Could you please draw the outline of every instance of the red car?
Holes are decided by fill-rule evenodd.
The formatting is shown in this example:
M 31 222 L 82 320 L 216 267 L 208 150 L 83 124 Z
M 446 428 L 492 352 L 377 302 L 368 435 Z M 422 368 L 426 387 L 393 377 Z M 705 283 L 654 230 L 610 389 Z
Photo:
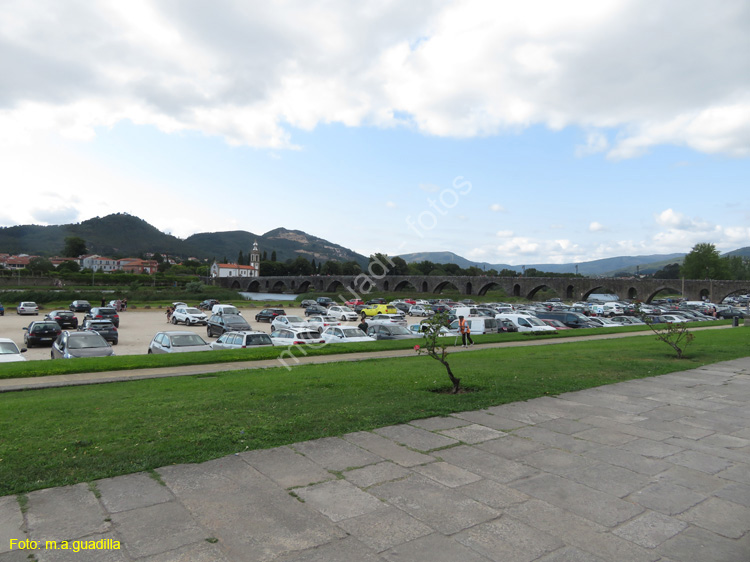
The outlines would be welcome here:
M 404 299 L 404 301 L 405 303 L 413 305 L 416 304 L 416 300 L 409 298 Z
M 359 305 L 364 305 L 364 301 L 360 299 L 351 299 L 347 301 L 346 300 L 345 305 L 348 306 L 353 307 Z
M 555 328 L 557 330 L 566 330 L 571 329 L 560 321 L 559 320 L 551 319 L 541 319 L 544 323 Z

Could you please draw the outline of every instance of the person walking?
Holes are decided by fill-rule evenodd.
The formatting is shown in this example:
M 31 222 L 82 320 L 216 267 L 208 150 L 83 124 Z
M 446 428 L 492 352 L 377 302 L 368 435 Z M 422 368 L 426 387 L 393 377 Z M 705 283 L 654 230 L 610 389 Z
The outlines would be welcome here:
M 170 323 L 172 318 L 173 310 L 174 310 L 172 306 L 168 306 L 166 310 L 167 323 Z
M 467 347 L 467 340 L 469 343 L 469 345 L 474 345 L 473 341 L 470 334 L 470 328 L 469 324 L 463 316 L 459 316 L 459 331 L 461 335 L 462 339 L 462 347 Z

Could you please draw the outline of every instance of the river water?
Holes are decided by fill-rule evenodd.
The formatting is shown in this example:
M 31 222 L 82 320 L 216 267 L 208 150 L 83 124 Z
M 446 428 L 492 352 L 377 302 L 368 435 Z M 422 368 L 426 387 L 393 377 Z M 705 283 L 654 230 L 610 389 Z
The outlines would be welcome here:
M 238 292 L 245 300 L 262 301 L 292 301 L 296 299 L 297 295 L 295 294 L 271 293 L 243 292 Z

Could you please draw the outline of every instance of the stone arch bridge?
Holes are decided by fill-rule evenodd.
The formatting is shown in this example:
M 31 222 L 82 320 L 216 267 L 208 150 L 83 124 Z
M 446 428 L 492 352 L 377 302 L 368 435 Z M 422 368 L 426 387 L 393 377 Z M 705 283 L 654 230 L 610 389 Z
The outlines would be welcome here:
M 689 300 L 699 300 L 704 297 L 713 302 L 720 302 L 728 295 L 743 292 L 750 292 L 750 281 L 706 280 L 682 280 L 623 278 L 537 277 L 453 276 L 377 276 L 364 273 L 358 275 L 308 276 L 275 276 L 251 278 L 212 278 L 208 283 L 245 292 L 302 293 L 310 291 L 329 293 L 338 293 L 347 299 L 365 297 L 372 290 L 411 293 L 426 293 L 438 295 L 445 291 L 457 292 L 467 296 L 483 296 L 489 291 L 502 290 L 509 296 L 531 299 L 541 290 L 551 290 L 564 300 L 585 300 L 589 295 L 604 292 L 613 292 L 620 298 L 650 302 L 656 295 L 665 290 L 682 295 Z

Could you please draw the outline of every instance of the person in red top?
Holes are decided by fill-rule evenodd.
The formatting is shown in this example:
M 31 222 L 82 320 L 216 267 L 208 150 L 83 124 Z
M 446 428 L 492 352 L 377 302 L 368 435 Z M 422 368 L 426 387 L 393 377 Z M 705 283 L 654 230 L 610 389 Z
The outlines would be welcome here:
M 462 347 L 467 347 L 467 340 L 470 345 L 475 345 L 473 341 L 470 334 L 470 328 L 468 323 L 463 316 L 459 316 L 459 331 L 462 337 Z

